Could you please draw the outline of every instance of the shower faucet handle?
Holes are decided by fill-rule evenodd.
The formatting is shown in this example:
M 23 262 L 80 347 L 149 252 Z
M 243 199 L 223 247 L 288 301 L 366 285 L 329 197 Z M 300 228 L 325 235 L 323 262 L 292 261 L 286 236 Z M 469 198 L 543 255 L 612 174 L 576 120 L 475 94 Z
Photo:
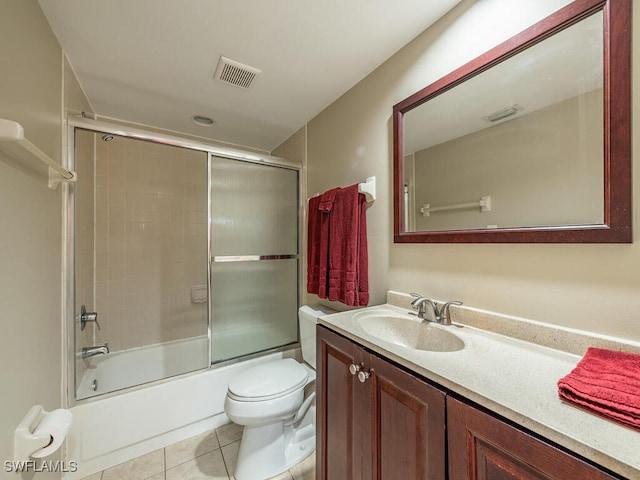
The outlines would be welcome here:
M 80 318 L 81 330 L 85 330 L 87 322 L 95 322 L 96 326 L 97 326 L 98 330 L 102 330 L 98 322 L 97 316 L 97 312 L 87 312 L 85 305 L 81 305 L 81 311 Z

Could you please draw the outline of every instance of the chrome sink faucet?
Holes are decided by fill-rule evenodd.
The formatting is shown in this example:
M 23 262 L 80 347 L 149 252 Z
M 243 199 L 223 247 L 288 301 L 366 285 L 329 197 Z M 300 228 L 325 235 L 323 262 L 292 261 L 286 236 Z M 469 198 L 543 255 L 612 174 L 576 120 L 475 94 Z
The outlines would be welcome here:
M 426 304 L 430 305 L 435 313 L 438 309 L 437 305 L 431 300 L 416 293 L 411 293 L 410 296 L 417 298 L 411 302 L 412 308 L 418 310 L 417 315 L 419 319 L 427 320 L 426 316 Z
M 426 305 L 430 305 L 433 310 L 435 318 L 435 322 L 442 325 L 451 325 L 450 313 L 449 308 L 452 305 L 462 305 L 462 302 L 458 301 L 450 301 L 443 304 L 441 308 L 439 308 L 436 302 L 421 295 L 416 293 L 411 293 L 410 296 L 417 298 L 411 302 L 411 306 L 418 311 L 417 315 L 420 320 L 433 321 L 426 317 Z
M 107 342 L 102 346 L 98 346 L 88 347 L 82 348 L 82 352 L 81 354 L 82 358 L 87 358 L 92 357 L 98 355 L 105 355 L 110 353 L 109 347 Z

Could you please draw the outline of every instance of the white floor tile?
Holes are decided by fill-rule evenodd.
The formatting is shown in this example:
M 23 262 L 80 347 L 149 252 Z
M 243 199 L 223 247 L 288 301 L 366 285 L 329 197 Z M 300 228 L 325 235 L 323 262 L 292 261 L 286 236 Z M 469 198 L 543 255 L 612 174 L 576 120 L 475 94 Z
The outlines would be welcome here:
M 229 478 L 220 450 L 215 450 L 167 470 L 166 475 L 166 480 L 228 480 Z
M 286 471 L 281 474 L 273 477 L 271 477 L 267 480 L 292 480 L 292 477 L 289 471 Z
M 165 468 L 164 461 L 164 450 L 160 449 L 103 471 L 102 480 L 121 480 L 146 479 L 160 473 L 164 472 Z
M 316 465 L 315 456 L 315 450 L 314 452 L 297 465 L 293 466 L 290 470 L 294 480 L 315 480 L 316 477 L 315 472 Z
M 216 434 L 217 434 L 220 446 L 224 446 L 232 443 L 237 441 L 241 439 L 244 427 L 233 423 L 229 423 L 216 429 Z
M 169 469 L 177 465 L 218 449 L 219 445 L 216 433 L 212 430 L 168 446 L 165 449 L 165 453 L 166 469 Z
M 221 450 L 227 470 L 229 474 L 230 478 L 234 479 L 233 475 L 235 471 L 235 466 L 240 442 L 236 440 L 236 442 L 223 446 Z
M 162 472 L 157 474 L 144 480 L 165 480 L 165 473 L 164 471 Z
M 91 475 L 87 477 L 84 477 L 80 480 L 101 480 L 102 476 L 102 472 L 98 472 L 98 473 Z
M 83 480 L 206 480 L 234 480 L 233 476 L 243 427 L 230 423 L 213 431 L 207 432 L 108 469 L 85 478 Z M 270 480 L 315 480 L 315 452 L 288 471 L 269 479 Z

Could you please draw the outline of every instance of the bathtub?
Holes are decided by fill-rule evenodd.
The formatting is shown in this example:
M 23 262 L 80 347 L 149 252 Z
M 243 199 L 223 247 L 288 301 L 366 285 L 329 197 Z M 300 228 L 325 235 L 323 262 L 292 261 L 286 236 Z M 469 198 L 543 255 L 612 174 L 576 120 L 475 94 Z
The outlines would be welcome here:
M 244 369 L 265 361 L 288 357 L 300 357 L 299 348 L 287 351 L 272 353 L 233 364 L 212 368 L 151 384 L 145 387 L 126 390 L 118 394 L 90 399 L 72 407 L 73 423 L 67 438 L 65 460 L 77 462 L 78 470 L 64 474 L 63 479 L 79 479 L 139 456 L 222 425 L 228 422 L 223 407 L 229 381 Z M 91 376 L 96 372 L 100 390 L 112 382 L 117 385 L 118 379 L 101 378 L 105 372 L 112 372 L 117 378 L 125 373 L 121 370 L 109 369 L 109 358 L 98 362 L 98 368 L 92 370 Z M 127 370 L 139 370 L 128 366 Z
M 107 393 L 202 369 L 208 363 L 208 336 L 200 336 L 191 338 L 120 351 L 92 357 L 88 367 L 79 383 L 76 398 L 80 400 Z

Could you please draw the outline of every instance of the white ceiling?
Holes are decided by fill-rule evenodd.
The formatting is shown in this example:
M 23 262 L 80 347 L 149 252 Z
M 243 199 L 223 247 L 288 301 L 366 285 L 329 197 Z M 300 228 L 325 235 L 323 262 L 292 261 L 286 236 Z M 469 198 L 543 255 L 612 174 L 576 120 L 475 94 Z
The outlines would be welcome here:
M 270 151 L 457 4 L 459 0 L 69 0 L 39 0 L 41 7 L 62 47 L 65 51 L 96 113 L 101 116 L 124 120 Z M 221 55 L 263 70 L 248 91 L 212 79 Z M 218 123 L 210 128 L 193 125 L 189 118 L 195 114 L 212 116 Z

